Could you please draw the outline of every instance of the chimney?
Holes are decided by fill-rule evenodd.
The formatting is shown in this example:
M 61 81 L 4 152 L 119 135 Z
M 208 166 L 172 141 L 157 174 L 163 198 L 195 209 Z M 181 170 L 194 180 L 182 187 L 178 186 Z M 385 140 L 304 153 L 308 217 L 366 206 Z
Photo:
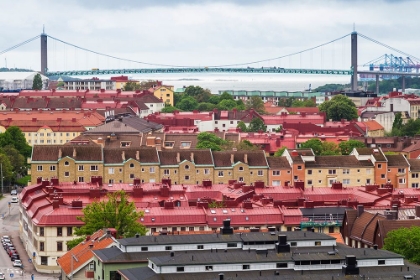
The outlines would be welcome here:
M 223 226 L 220 230 L 220 233 L 224 235 L 233 234 L 233 229 L 230 225 L 230 219 L 227 219 L 223 221 Z
M 177 152 L 176 159 L 177 163 L 180 163 L 180 154 L 181 153 Z
M 234 154 L 231 154 L 231 163 L 233 166 L 234 162 Z
M 122 151 L 122 160 L 125 161 L 126 160 L 125 155 L 125 151 Z
M 136 160 L 139 161 L 140 161 L 140 152 L 138 151 L 136 151 Z
M 244 163 L 248 164 L 248 158 L 247 154 L 244 154 Z
M 364 211 L 364 206 L 362 205 L 357 205 L 357 217 L 360 217 Z
M 191 162 L 195 163 L 194 162 L 194 154 L 192 151 L 190 157 L 191 158 Z
M 287 243 L 287 236 L 285 235 L 278 235 L 278 243 L 275 244 L 276 252 L 279 253 L 290 253 L 290 244 Z
M 73 148 L 73 158 L 75 158 L 77 154 L 76 152 L 76 148 Z
M 62 157 L 62 150 L 60 147 L 58 153 L 58 158 L 61 159 Z

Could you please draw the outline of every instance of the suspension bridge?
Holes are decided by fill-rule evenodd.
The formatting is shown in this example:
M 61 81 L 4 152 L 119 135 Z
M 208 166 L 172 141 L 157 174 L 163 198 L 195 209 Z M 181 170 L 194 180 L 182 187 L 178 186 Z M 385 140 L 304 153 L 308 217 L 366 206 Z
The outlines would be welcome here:
M 405 89 L 405 77 L 410 76 L 420 76 L 420 60 L 416 57 L 366 36 L 360 33 L 354 32 L 347 34 L 336 39 L 317 46 L 282 56 L 243 63 L 220 65 L 211 65 L 203 67 L 193 66 L 163 64 L 153 63 L 124 58 L 98 52 L 69 43 L 49 35 L 44 32 L 43 33 L 11 47 L 0 52 L 0 56 L 16 49 L 33 41 L 40 39 L 41 43 L 41 73 L 47 76 L 84 76 L 107 75 L 132 74 L 152 74 L 156 73 L 160 74 L 179 73 L 233 73 L 284 74 L 308 74 L 331 75 L 346 75 L 351 76 L 351 84 L 352 90 L 357 90 L 358 79 L 359 74 L 367 75 L 376 81 L 376 92 L 379 93 L 379 79 L 387 76 L 398 77 L 402 77 L 403 83 L 403 92 Z M 72 48 L 96 55 L 103 58 L 116 60 L 131 63 L 142 66 L 138 68 L 106 69 L 93 68 L 89 70 L 79 70 L 49 71 L 48 66 L 48 39 L 61 43 Z M 321 69 L 300 67 L 296 68 L 272 66 L 266 67 L 252 67 L 258 64 L 267 63 L 304 54 L 334 43 L 349 37 L 350 37 L 350 66 L 346 69 Z M 364 64 L 363 66 L 369 66 L 369 70 L 358 70 L 358 36 L 406 57 L 404 58 L 392 55 L 385 55 L 379 58 Z M 380 62 L 384 59 L 384 63 Z

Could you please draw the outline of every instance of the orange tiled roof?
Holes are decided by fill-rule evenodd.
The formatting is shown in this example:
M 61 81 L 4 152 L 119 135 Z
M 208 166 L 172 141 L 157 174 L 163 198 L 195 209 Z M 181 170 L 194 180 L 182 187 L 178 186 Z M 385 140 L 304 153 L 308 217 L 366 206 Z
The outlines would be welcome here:
M 71 250 L 59 258 L 57 262 L 62 269 L 67 275 L 71 274 L 72 266 L 72 254 L 78 259 L 73 258 L 73 273 L 78 271 L 81 268 L 86 265 L 87 262 L 93 258 L 93 254 L 92 250 L 104 249 L 110 247 L 114 242 L 113 238 L 107 236 L 104 230 L 99 230 L 90 236 L 90 239 L 79 244 Z M 91 249 L 90 245 L 94 245 Z
M 384 127 L 378 123 L 378 122 L 374 120 L 369 120 L 371 121 L 367 121 L 363 122 L 367 127 L 369 131 L 382 130 L 384 129 Z

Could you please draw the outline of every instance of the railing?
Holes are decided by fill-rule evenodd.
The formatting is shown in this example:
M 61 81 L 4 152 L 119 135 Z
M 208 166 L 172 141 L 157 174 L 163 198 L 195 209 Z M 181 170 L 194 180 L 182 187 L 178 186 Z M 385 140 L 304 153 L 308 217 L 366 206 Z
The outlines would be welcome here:
M 301 222 L 300 224 L 300 228 L 305 228 L 320 227 L 324 227 L 337 226 L 337 227 L 342 225 L 342 221 L 336 220 L 329 220 L 327 221 L 309 221 Z

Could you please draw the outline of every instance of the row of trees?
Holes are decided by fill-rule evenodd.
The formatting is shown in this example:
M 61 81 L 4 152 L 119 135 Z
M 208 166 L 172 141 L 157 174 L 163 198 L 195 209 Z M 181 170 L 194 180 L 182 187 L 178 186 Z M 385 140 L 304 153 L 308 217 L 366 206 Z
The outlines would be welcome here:
M 243 140 L 236 144 L 229 141 L 223 139 L 210 132 L 200 132 L 197 137 L 197 143 L 196 148 L 201 149 L 210 149 L 214 151 L 232 150 L 234 147 L 237 150 L 259 150 L 259 147 L 255 146 L 251 142 L 247 140 Z
M 354 148 L 362 148 L 366 146 L 363 142 L 356 140 L 351 140 L 340 142 L 338 145 L 332 142 L 322 141 L 316 138 L 313 138 L 301 144 L 301 148 L 312 149 L 315 155 L 349 155 Z M 273 156 L 281 156 L 286 148 L 287 147 L 281 147 Z
M 403 124 L 403 120 L 401 112 L 397 112 L 399 113 L 396 113 L 391 132 L 391 136 L 413 136 L 419 134 L 420 134 L 420 119 L 414 119 L 416 120 L 410 119 L 406 122 L 408 123 Z

